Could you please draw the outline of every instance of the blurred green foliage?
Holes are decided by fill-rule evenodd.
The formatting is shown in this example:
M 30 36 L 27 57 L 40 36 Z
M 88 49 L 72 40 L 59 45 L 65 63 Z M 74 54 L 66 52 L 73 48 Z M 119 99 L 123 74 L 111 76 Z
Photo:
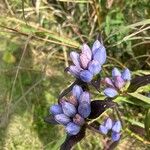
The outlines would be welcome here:
M 0 68 L 0 133 L 0 149 L 12 149 L 16 150 L 33 149 L 45 149 L 58 150 L 65 137 L 62 127 L 58 126 L 47 125 L 42 119 L 48 114 L 49 106 L 56 102 L 59 93 L 70 84 L 74 80 L 70 76 L 64 73 L 64 69 L 70 61 L 68 56 L 70 51 L 75 49 L 78 50 L 81 44 L 86 41 L 90 46 L 100 33 L 107 49 L 108 57 L 107 63 L 104 67 L 104 74 L 109 75 L 113 66 L 122 67 L 129 67 L 133 72 L 133 76 L 138 75 L 150 74 L 150 13 L 150 4 L 148 0 L 89 0 L 85 1 L 81 0 L 32 0 L 34 1 L 26 0 L 19 1 L 15 0 L 5 0 L 0 3 Z M 150 89 L 150 85 L 138 90 L 141 97 L 132 93 L 132 97 L 120 97 L 115 101 L 119 102 L 123 120 L 129 125 L 136 125 L 143 130 L 145 125 L 146 133 L 144 136 L 139 133 L 128 128 L 124 131 L 124 135 L 117 149 L 131 149 L 142 150 L 150 149 L 150 143 L 149 139 L 150 131 L 150 123 L 149 102 L 146 96 Z M 94 135 L 89 130 L 85 139 L 74 148 L 80 150 L 84 149 L 95 150 L 102 149 L 104 141 L 102 136 Z M 108 116 L 107 112 L 103 116 Z M 98 97 L 101 96 L 94 94 Z

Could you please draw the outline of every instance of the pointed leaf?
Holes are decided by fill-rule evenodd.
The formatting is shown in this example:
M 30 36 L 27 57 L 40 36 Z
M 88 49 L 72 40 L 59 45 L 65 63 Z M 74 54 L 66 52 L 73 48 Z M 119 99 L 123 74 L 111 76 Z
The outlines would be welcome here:
M 71 136 L 67 135 L 65 142 L 62 144 L 60 150 L 71 150 L 72 147 L 79 142 L 84 138 L 85 134 L 86 127 L 84 126 L 83 126 L 78 134 L 74 136 Z
M 91 113 L 88 118 L 90 119 L 94 119 L 100 116 L 106 109 L 114 107 L 116 105 L 115 101 L 114 103 L 111 99 L 108 99 L 104 100 L 95 100 L 91 102 Z
M 150 84 L 150 75 L 143 75 L 145 76 L 141 76 L 135 77 L 135 78 L 131 80 L 130 86 L 128 87 L 128 91 L 131 92 L 132 92 L 136 91 L 139 87 L 144 86 L 148 84 Z

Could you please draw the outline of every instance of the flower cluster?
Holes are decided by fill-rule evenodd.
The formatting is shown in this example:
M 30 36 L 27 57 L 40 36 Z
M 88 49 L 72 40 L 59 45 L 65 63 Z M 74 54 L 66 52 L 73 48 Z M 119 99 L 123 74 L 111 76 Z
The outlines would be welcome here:
M 107 118 L 105 122 L 100 125 L 99 128 L 100 132 L 105 135 L 110 133 L 111 135 L 112 141 L 118 141 L 120 138 L 121 133 L 120 133 L 122 126 L 121 127 L 121 122 L 119 121 L 115 121 L 113 122 L 111 118 Z
M 109 78 L 107 77 L 101 81 L 108 87 L 104 90 L 104 94 L 107 96 L 112 98 L 119 94 L 120 91 L 122 91 L 122 89 L 128 82 L 129 81 L 131 80 L 131 74 L 128 68 L 124 69 L 123 72 L 121 72 L 116 68 L 115 67 L 112 71 L 112 78 Z
M 104 46 L 97 40 L 93 43 L 92 50 L 91 50 L 87 44 L 83 44 L 81 50 L 82 48 L 82 52 L 79 55 L 78 53 L 73 51 L 70 53 L 70 57 L 74 64 L 75 65 L 71 65 L 68 69 L 69 72 L 77 78 L 78 78 L 85 82 L 89 83 L 93 78 L 93 77 L 101 71 L 101 66 L 105 63 L 106 59 L 106 51 Z
M 75 85 L 72 90 L 72 96 L 68 99 L 61 99 L 59 104 L 55 104 L 50 107 L 50 112 L 54 117 L 55 120 L 60 124 L 64 125 L 67 133 L 70 135 L 74 135 L 78 134 L 81 128 L 81 126 L 83 126 L 85 122 L 85 119 L 90 115 L 91 111 L 91 107 L 90 102 L 91 102 L 90 98 L 90 94 L 88 92 L 84 91 L 83 90 L 80 86 L 76 85 Z

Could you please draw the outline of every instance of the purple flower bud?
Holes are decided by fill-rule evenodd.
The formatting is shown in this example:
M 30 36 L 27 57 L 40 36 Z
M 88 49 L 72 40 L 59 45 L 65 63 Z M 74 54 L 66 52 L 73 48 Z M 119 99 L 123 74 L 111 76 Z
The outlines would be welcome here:
M 109 78 L 107 77 L 103 80 L 102 81 L 105 85 L 106 83 L 106 86 L 114 87 L 112 80 Z
M 72 104 L 68 102 L 65 101 L 61 101 L 61 103 L 64 114 L 70 117 L 73 117 L 76 113 L 76 107 Z
M 103 125 L 100 125 L 99 128 L 99 130 L 101 133 L 106 135 L 108 133 L 108 129 Z
M 122 128 L 121 123 L 120 121 L 116 121 L 113 126 L 112 129 L 113 131 L 119 133 L 121 129 Z
M 88 70 L 94 75 L 98 74 L 101 70 L 101 66 L 99 62 L 95 60 L 94 60 L 90 62 L 89 65 Z
M 121 76 L 116 76 L 114 80 L 115 84 L 115 86 L 119 89 L 121 89 L 125 84 L 125 83 Z
M 88 59 L 91 60 L 92 56 L 92 54 L 91 50 L 87 44 L 83 44 L 82 48 L 80 49 L 82 49 L 82 53 L 85 54 Z
M 126 81 L 130 81 L 131 79 L 131 73 L 129 69 L 127 68 L 125 69 L 124 70 L 122 74 L 122 78 Z
M 112 98 L 116 96 L 117 94 L 118 96 L 118 92 L 113 88 L 107 88 L 104 90 L 104 94 L 107 96 Z
M 86 69 L 87 68 L 90 61 L 90 59 L 85 55 L 87 54 L 81 53 L 80 56 L 80 61 L 82 68 Z
M 72 92 L 73 96 L 75 96 L 78 100 L 83 91 L 81 87 L 77 85 L 74 85 L 73 90 L 72 88 Z
M 55 115 L 54 117 L 57 122 L 61 124 L 65 125 L 69 123 L 71 121 L 69 117 L 64 114 L 57 114 L 59 115 Z
M 71 65 L 68 70 L 72 75 L 78 78 L 79 78 L 80 72 L 82 69 L 76 66 Z
M 90 72 L 91 71 L 85 70 L 84 70 L 80 72 L 80 79 L 83 81 L 88 83 L 89 82 L 92 80 L 93 76 Z
M 49 112 L 53 114 L 54 115 L 55 115 L 63 113 L 62 107 L 58 104 L 54 104 L 56 105 L 52 105 L 50 108 Z
M 113 122 L 112 122 L 111 118 L 108 118 L 105 122 L 105 126 L 109 131 L 112 127 Z
M 80 67 L 80 61 L 79 54 L 78 53 L 73 51 L 73 52 L 70 53 L 70 57 L 73 62 L 75 66 Z
M 86 92 L 86 91 L 82 93 L 79 100 L 80 103 L 84 102 L 88 102 L 90 105 L 91 100 L 90 102 L 90 96 L 89 92 Z
M 121 76 L 121 72 L 116 68 L 115 67 L 112 71 L 112 77 L 119 76 Z
M 74 118 L 73 117 L 73 122 L 78 125 L 81 126 L 85 123 L 84 117 L 83 119 L 79 114 L 76 114 Z
M 103 47 L 103 43 L 102 45 L 98 40 L 96 40 L 93 45 L 92 50 L 93 55 L 93 59 L 98 61 L 100 64 L 101 65 L 103 65 L 105 63 L 106 59 L 106 50 L 104 46 Z
M 84 101 L 85 102 L 80 103 L 78 107 L 78 113 L 82 116 L 80 117 L 86 118 L 90 115 L 91 111 L 91 107 L 89 103 Z
M 114 142 L 119 140 L 120 139 L 120 135 L 122 134 L 116 132 L 112 132 L 111 139 L 112 137 L 112 141 L 114 141 Z
M 71 122 L 67 124 L 66 128 L 66 132 L 70 135 L 77 135 L 78 134 L 80 130 L 80 126 L 79 126 L 76 124 L 72 122 Z

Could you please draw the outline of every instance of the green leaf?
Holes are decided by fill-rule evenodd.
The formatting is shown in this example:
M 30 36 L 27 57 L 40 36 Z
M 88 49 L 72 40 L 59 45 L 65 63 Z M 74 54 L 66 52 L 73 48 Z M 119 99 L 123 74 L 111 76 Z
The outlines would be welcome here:
M 2 61 L 6 61 L 4 62 L 11 64 L 16 62 L 16 58 L 9 52 L 5 52 L 2 59 L 4 60 Z
M 150 98 L 143 95 L 135 92 L 136 93 L 129 93 L 127 94 L 142 101 L 148 104 L 150 104 Z
M 146 134 L 147 134 L 147 138 L 150 139 L 150 108 L 146 113 L 144 122 Z

